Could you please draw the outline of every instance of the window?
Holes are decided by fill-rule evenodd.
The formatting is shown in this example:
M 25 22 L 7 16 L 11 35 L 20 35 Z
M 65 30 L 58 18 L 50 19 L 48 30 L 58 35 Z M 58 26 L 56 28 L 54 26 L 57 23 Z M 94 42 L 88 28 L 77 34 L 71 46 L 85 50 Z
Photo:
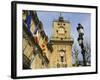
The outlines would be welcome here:
M 63 62 L 64 62 L 65 51 L 64 50 L 60 50 L 60 61 Z
M 57 68 L 62 67 L 67 67 L 67 65 L 65 57 L 65 53 L 66 51 L 62 49 L 60 50 L 59 51 L 59 60 L 57 64 Z
M 60 25 L 60 23 L 57 24 Z
M 65 57 L 61 56 L 61 62 L 64 62 L 64 58 Z
M 63 25 L 65 26 L 65 22 Z

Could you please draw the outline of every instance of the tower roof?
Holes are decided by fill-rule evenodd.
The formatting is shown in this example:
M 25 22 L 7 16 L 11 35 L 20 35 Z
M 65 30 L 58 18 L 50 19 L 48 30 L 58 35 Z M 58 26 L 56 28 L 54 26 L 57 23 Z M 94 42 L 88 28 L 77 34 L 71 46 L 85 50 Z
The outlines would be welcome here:
M 61 15 L 58 20 L 58 21 L 63 22 L 64 20 L 64 19 Z
M 54 22 L 62 22 L 71 23 L 69 21 L 64 19 L 64 18 L 61 14 L 60 12 L 60 15 L 58 19 L 54 20 Z
M 65 21 L 63 17 L 59 17 L 59 18 L 54 20 L 53 22 L 61 22 L 70 23 L 70 21 L 66 20 Z

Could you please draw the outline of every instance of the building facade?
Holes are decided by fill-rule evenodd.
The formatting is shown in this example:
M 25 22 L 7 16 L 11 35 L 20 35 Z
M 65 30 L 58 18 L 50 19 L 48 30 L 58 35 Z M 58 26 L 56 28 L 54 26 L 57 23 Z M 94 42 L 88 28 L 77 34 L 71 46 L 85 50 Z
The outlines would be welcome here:
M 53 21 L 53 35 L 50 41 L 54 50 L 53 51 L 51 55 L 50 56 L 50 65 L 49 63 L 50 67 L 56 68 L 63 67 L 71 67 L 72 65 L 72 47 L 73 41 L 71 37 L 70 22 L 63 19 L 64 18 L 60 16 L 58 20 Z
M 32 69 L 49 68 L 54 68 L 67 67 L 71 67 L 72 65 L 72 47 L 73 41 L 71 37 L 70 22 L 63 19 L 64 18 L 60 16 L 58 20 L 54 20 L 53 23 L 53 33 L 52 37 L 49 42 L 48 40 L 48 36 L 45 33 L 43 29 L 43 25 L 41 21 L 39 19 L 37 15 L 36 11 L 25 11 L 24 9 L 23 14 L 23 38 L 22 45 L 23 43 L 22 47 L 23 51 L 22 49 L 23 55 L 23 69 Z
M 23 21 L 23 34 L 22 47 L 23 51 L 22 49 L 23 55 L 23 69 L 35 69 L 42 68 L 46 68 L 48 67 L 49 59 L 48 61 L 49 56 L 48 55 L 50 50 L 51 49 L 47 47 L 48 43 L 48 39 L 46 38 L 48 38 L 45 33 L 43 29 L 43 27 L 42 23 L 39 19 L 37 15 L 36 11 L 31 11 L 23 10 L 23 17 L 22 15 Z

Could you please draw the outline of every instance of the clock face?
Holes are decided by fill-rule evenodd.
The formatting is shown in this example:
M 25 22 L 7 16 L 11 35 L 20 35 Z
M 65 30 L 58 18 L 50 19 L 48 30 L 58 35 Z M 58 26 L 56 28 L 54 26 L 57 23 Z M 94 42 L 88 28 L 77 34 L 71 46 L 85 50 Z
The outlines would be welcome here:
M 58 30 L 59 35 L 60 34 L 64 34 L 65 32 L 64 28 L 62 27 L 61 26 Z

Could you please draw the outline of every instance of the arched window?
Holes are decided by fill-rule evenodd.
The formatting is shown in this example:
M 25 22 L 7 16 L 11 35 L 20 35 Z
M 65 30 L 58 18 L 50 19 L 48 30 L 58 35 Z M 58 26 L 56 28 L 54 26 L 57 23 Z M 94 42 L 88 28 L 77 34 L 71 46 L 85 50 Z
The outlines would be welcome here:
M 60 61 L 63 62 L 64 62 L 65 51 L 64 50 L 60 50 L 59 52 L 60 56 Z

